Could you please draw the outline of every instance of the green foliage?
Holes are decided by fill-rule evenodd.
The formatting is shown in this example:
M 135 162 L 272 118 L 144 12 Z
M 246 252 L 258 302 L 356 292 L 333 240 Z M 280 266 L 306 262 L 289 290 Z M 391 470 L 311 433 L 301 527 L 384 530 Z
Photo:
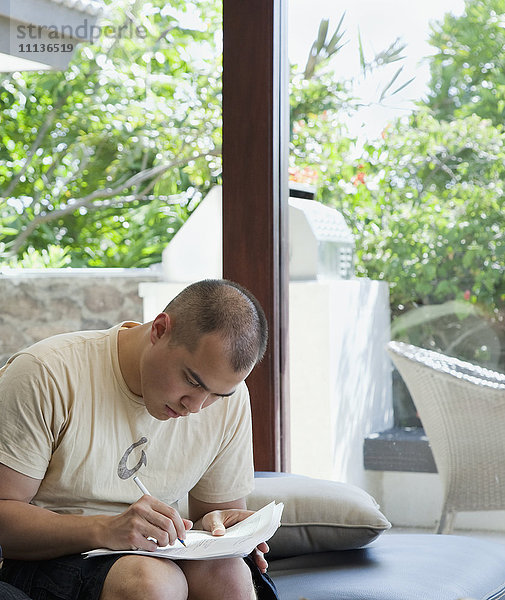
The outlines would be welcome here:
M 503 20 L 505 13 L 505 0 L 466 0 L 464 13 L 459 16 L 447 14 L 441 22 L 433 26 L 430 42 L 436 50 L 430 61 L 431 79 L 428 105 L 434 114 L 445 120 L 451 120 L 475 114 L 492 120 L 494 124 L 503 124 L 505 113 L 505 32 Z
M 311 48 L 304 72 L 304 78 L 307 80 L 311 79 L 315 73 L 322 65 L 327 64 L 330 59 L 338 53 L 338 52 L 346 43 L 343 39 L 346 31 L 342 31 L 342 26 L 345 15 L 345 12 L 341 18 L 335 31 L 327 42 L 329 19 L 323 19 L 320 23 L 317 37 Z
M 110 19 L 116 30 L 131 19 L 136 27 L 142 27 L 144 37 L 135 38 L 103 36 L 95 45 L 81 45 L 66 72 L 20 73 L 5 76 L 0 87 L 0 129 L 2 136 L 0 147 L 0 241 L 4 257 L 20 257 L 30 248 L 41 250 L 55 243 L 67 249 L 73 266 L 142 266 L 159 261 L 162 249 L 189 213 L 186 208 L 175 208 L 174 202 L 184 205 L 205 193 L 220 177 L 221 112 L 220 101 L 220 56 L 216 49 L 216 34 L 220 29 L 221 17 L 214 2 L 202 0 L 195 5 L 203 26 L 191 30 L 180 26 L 174 11 L 186 11 L 189 4 L 179 0 L 168 5 L 160 0 L 145 2 L 122 1 L 110 3 Z
M 62 268 L 68 266 L 71 260 L 68 250 L 56 245 L 49 245 L 47 249 L 37 250 L 32 247 L 30 247 L 25 251 L 20 259 L 16 258 L 12 259 L 8 264 L 9 268 L 25 268 L 29 269 L 52 268 Z
M 358 34 L 359 45 L 360 71 L 355 77 L 342 80 L 331 67 L 331 61 L 348 42 L 345 37 L 346 31 L 342 29 L 345 16 L 345 12 L 341 17 L 335 31 L 330 36 L 328 19 L 323 19 L 320 23 L 316 39 L 311 47 L 305 67 L 301 69 L 296 65 L 291 65 L 290 96 L 290 107 L 291 129 L 295 123 L 322 116 L 333 121 L 337 118 L 343 124 L 346 115 L 356 111 L 363 105 L 363 100 L 355 97 L 353 91 L 360 82 L 372 73 L 393 63 L 403 60 L 402 52 L 406 48 L 399 38 L 383 50 L 370 57 L 365 56 L 361 35 Z M 404 81 L 399 77 L 404 67 L 400 67 L 379 93 L 375 101 L 379 103 L 393 96 L 410 84 L 414 78 Z M 298 148 L 296 143 L 292 148 Z
M 93 46 L 82 46 L 67 72 L 27 73 L 5 76 L 0 87 L 0 253 L 11 266 L 145 266 L 160 260 L 162 250 L 206 191 L 221 178 L 221 66 L 216 40 L 222 21 L 214 0 L 136 2 L 125 0 L 112 4 L 111 18 L 118 27 L 130 15 L 149 32 L 146 39 L 102 39 Z M 341 79 L 331 65 L 346 42 L 343 16 L 332 33 L 326 20 L 322 20 L 305 67 L 292 66 L 290 85 L 291 119 L 290 167 L 318 178 L 318 199 L 341 210 L 356 235 L 358 275 L 390 282 L 392 314 L 397 317 L 418 306 L 439 320 L 431 320 L 431 337 L 474 319 L 503 326 L 505 295 L 505 253 L 502 230 L 505 171 L 504 128 L 505 0 L 467 0 L 463 16 L 446 16 L 432 31 L 431 83 L 428 98 L 411 117 L 391 124 L 379 140 L 369 141 L 358 159 L 345 120 L 364 104 L 354 93 L 357 83 L 391 64 L 394 69 L 377 93 L 376 103 L 392 97 L 412 81 L 402 70 L 404 44 L 398 39 L 376 55 L 367 57 L 360 34 L 357 41 L 361 70 L 354 79 Z M 191 30 L 180 25 L 176 12 L 192 8 L 200 15 L 203 26 Z M 398 327 L 408 328 L 413 320 L 401 318 Z M 490 340 L 475 351 L 486 353 L 492 344 Z M 450 310 L 457 321 L 446 320 Z M 432 307 L 443 304 L 442 313 Z
M 369 75 L 403 59 L 402 53 L 405 47 L 399 38 L 383 50 L 370 57 L 366 55 L 360 34 L 358 35 L 359 47 L 360 71 L 354 78 L 340 79 L 331 66 L 331 59 L 338 57 L 338 53 L 347 42 L 343 28 L 345 12 L 332 35 L 329 31 L 327 18 L 321 21 L 316 39 L 312 45 L 305 67 L 301 69 L 296 65 L 291 66 L 290 95 L 290 130 L 291 134 L 290 157 L 291 171 L 300 172 L 310 170 L 320 182 L 318 199 L 328 203 L 333 194 L 337 179 L 343 180 L 350 178 L 354 171 L 351 155 L 355 141 L 349 134 L 346 125 L 346 118 L 366 105 L 363 100 L 355 96 L 354 90 Z M 373 102 L 380 103 L 396 94 L 410 84 L 414 78 L 405 81 L 401 76 L 403 67 L 399 67 L 391 79 L 382 86 Z
M 505 281 L 503 277 L 505 250 L 500 223 L 503 217 L 502 203 L 505 175 L 505 135 L 502 127 L 497 127 L 475 115 L 450 123 L 438 120 L 423 110 L 389 130 L 380 143 L 369 144 L 356 172 L 364 175 L 333 186 L 332 202 L 346 217 L 357 235 L 358 271 L 360 275 L 388 281 L 390 285 L 391 303 L 395 314 L 416 306 L 442 303 L 452 299 L 464 300 L 485 306 L 496 312 L 505 308 Z
M 341 117 L 344 113 L 360 108 L 358 99 L 350 100 L 353 82 L 343 82 L 326 97 L 316 86 L 323 80 L 332 81 L 333 71 L 315 65 L 313 83 L 298 86 L 300 117 L 294 121 L 291 160 L 300 169 L 312 166 L 318 174 L 318 199 L 342 212 L 356 236 L 357 275 L 389 282 L 394 334 L 397 338 L 503 368 L 504 361 L 505 287 L 505 248 L 502 223 L 505 173 L 505 131 L 503 127 L 505 104 L 505 28 L 505 0 L 467 0 L 465 13 L 458 17 L 447 15 L 432 31 L 431 83 L 428 97 L 409 118 L 398 120 L 386 128 L 380 139 L 368 141 L 359 157 L 352 156 L 353 146 Z M 385 55 L 381 52 L 371 60 L 367 59 L 359 36 L 360 62 L 363 76 L 382 65 Z M 378 102 L 403 88 L 401 64 L 384 87 Z M 402 45 L 396 40 L 385 53 L 390 64 L 401 58 Z

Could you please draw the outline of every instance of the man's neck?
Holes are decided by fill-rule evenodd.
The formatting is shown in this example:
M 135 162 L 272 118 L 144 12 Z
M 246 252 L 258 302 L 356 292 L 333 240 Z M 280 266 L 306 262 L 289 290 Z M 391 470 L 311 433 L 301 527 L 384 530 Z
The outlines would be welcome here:
M 121 329 L 118 334 L 118 357 L 121 373 L 130 391 L 136 395 L 141 396 L 140 362 L 143 353 L 149 342 L 149 336 L 151 323 L 148 323 L 127 329 Z

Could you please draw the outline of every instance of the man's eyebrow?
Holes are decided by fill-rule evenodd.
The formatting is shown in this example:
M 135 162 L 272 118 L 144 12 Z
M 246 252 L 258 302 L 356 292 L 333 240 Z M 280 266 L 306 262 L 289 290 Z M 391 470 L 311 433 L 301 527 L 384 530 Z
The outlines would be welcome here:
M 210 391 L 208 387 L 194 371 L 188 367 L 187 370 L 188 372 L 195 381 L 206 391 Z M 233 392 L 225 393 L 212 393 L 216 396 L 223 397 L 228 397 L 232 396 L 235 392 L 236 390 L 231 391 Z

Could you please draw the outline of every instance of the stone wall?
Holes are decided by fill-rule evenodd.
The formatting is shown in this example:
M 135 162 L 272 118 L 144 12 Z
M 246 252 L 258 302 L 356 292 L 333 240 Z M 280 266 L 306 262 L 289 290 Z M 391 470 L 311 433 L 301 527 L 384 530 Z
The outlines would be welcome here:
M 138 291 L 139 283 L 159 281 L 159 273 L 150 269 L 48 269 L 44 270 L 0 270 L 0 366 L 15 352 L 48 336 L 71 331 L 108 328 L 123 320 L 143 321 L 143 303 Z

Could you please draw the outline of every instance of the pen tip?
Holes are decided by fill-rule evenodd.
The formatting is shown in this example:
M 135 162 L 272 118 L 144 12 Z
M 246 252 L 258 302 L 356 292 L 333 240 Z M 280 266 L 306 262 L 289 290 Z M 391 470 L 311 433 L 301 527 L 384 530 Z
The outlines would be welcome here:
M 180 543 L 185 547 L 186 547 L 186 545 L 184 541 L 185 540 L 183 540 L 179 538 Z

